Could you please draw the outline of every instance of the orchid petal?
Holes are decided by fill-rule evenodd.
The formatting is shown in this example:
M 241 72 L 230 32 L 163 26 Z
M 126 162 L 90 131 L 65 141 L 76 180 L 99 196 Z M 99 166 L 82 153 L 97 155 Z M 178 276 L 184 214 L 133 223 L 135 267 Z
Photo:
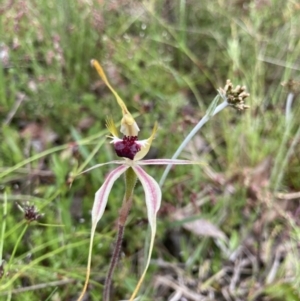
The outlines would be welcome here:
M 133 301 L 141 286 L 145 276 L 150 263 L 151 256 L 153 248 L 156 231 L 156 216 L 161 204 L 161 196 L 162 196 L 160 188 L 157 182 L 140 167 L 138 166 L 133 166 L 133 168 L 142 185 L 145 192 L 145 196 L 149 223 L 151 230 L 151 235 L 149 249 L 148 257 L 146 261 L 146 265 L 144 270 L 129 301 Z
M 88 254 L 88 259 L 86 276 L 84 286 L 80 295 L 77 301 L 82 301 L 85 295 L 85 293 L 87 289 L 90 276 L 91 270 L 91 265 L 92 253 L 94 236 L 96 229 L 96 225 L 97 225 L 96 223 L 92 225 L 90 241 L 89 249 Z
M 83 289 L 77 301 L 81 301 L 83 298 L 88 285 L 90 275 L 91 267 L 92 247 L 97 224 L 101 218 L 104 212 L 107 202 L 109 194 L 114 183 L 130 166 L 123 165 L 118 167 L 109 173 L 103 184 L 100 189 L 96 192 L 95 197 L 94 203 L 92 211 L 92 225 L 89 250 L 88 255 L 87 272 L 85 282 Z M 100 166 L 105 164 L 99 164 Z
M 115 137 L 119 136 L 118 135 L 118 132 L 113 120 L 111 116 L 109 116 L 108 118 L 107 116 L 106 122 L 106 126 L 110 133 Z
M 155 136 L 158 126 L 156 122 L 155 124 L 152 131 L 151 135 L 148 139 L 140 141 L 136 141 L 141 144 L 141 150 L 135 155 L 134 160 L 135 161 L 141 160 L 149 151 L 150 148 L 153 140 Z
M 92 224 L 94 225 L 98 223 L 98 222 L 101 218 L 104 212 L 107 203 L 108 197 L 114 183 L 114 182 L 130 167 L 125 165 L 121 165 L 109 173 L 103 184 L 100 188 L 96 193 L 92 211 Z
M 150 159 L 148 160 L 144 160 L 136 162 L 136 164 L 141 165 L 166 165 L 170 164 L 179 165 L 187 165 L 202 164 L 206 164 L 198 161 L 181 160 L 177 159 Z
M 134 119 L 128 110 L 124 102 L 110 84 L 101 66 L 98 61 L 93 59 L 92 61 L 91 59 L 91 64 L 97 71 L 100 76 L 104 82 L 114 95 L 118 103 L 122 110 L 123 117 L 121 123 L 121 131 L 124 135 L 129 136 L 137 136 L 138 134 L 139 128 Z
M 84 173 L 88 172 L 99 167 L 110 164 L 120 164 L 118 165 L 124 164 L 124 160 L 115 160 L 111 161 L 95 165 L 92 167 L 85 170 L 78 174 L 79 175 L 83 174 Z

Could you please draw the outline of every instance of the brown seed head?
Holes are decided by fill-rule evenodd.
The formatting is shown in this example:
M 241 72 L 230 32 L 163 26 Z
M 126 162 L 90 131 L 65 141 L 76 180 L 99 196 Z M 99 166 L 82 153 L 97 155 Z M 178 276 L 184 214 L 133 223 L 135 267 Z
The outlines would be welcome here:
M 250 94 L 246 91 L 246 87 L 244 86 L 237 85 L 235 88 L 232 83 L 229 79 L 228 79 L 224 88 L 220 88 L 220 90 L 224 95 L 227 99 L 229 105 L 233 107 L 239 111 L 242 111 L 246 109 L 250 108 L 250 106 L 244 104 L 246 98 L 250 96 Z
M 23 207 L 19 205 L 18 206 L 23 213 L 24 213 L 24 217 L 29 223 L 35 221 L 39 220 L 42 216 L 43 218 L 43 214 L 40 214 L 35 206 L 27 204 L 23 206 Z

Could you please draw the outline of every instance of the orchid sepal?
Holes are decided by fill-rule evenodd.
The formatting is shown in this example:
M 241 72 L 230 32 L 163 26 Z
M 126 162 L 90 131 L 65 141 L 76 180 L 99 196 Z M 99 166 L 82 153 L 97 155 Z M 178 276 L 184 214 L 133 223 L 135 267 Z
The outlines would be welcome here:
M 149 249 L 145 267 L 143 272 L 135 288 L 135 289 L 130 298 L 129 301 L 133 301 L 139 290 L 142 284 L 149 266 L 153 249 L 155 236 L 156 232 L 156 219 L 157 213 L 160 207 L 162 195 L 161 190 L 158 183 L 139 166 L 134 166 L 132 167 L 141 183 L 143 187 L 145 194 L 145 198 L 147 209 L 148 216 L 148 220 L 151 230 Z
M 99 167 L 101 167 L 105 165 L 113 164 L 117 164 L 120 165 L 124 164 L 124 160 L 114 160 L 112 161 L 111 161 L 103 163 L 97 164 L 93 166 L 92 167 L 87 169 L 83 171 L 78 174 L 79 175 L 86 173 Z
M 109 132 L 112 134 L 113 138 L 118 137 L 118 132 L 114 122 L 111 116 L 108 116 L 106 120 L 106 126 Z
M 93 242 L 97 224 L 103 215 L 108 199 L 108 197 L 114 183 L 130 166 L 122 165 L 116 168 L 110 172 L 104 182 L 100 188 L 95 194 L 95 198 L 92 211 L 92 227 L 91 232 L 89 249 L 88 256 L 88 260 L 86 277 L 84 287 L 78 299 L 80 301 L 83 299 L 85 291 L 86 291 L 89 280 L 91 267 L 91 262 Z M 106 165 L 104 164 L 98 164 L 101 165 Z
M 178 165 L 198 165 L 205 164 L 205 163 L 197 161 L 193 161 L 177 159 L 146 159 L 148 160 L 143 160 L 136 162 L 136 164 L 141 165 L 167 165 L 171 164 Z
M 157 131 L 158 126 L 157 121 L 154 125 L 151 135 L 149 138 L 144 140 L 138 141 L 136 142 L 139 143 L 141 146 L 141 150 L 134 156 L 134 160 L 137 161 L 138 161 L 145 157 L 149 151 L 153 140 Z
M 114 183 L 129 167 L 130 166 L 125 165 L 121 165 L 110 172 L 104 182 L 100 188 L 96 193 L 92 211 L 92 222 L 93 224 L 98 223 L 102 216 L 104 212 L 107 203 L 108 197 Z
M 128 110 L 124 102 L 118 94 L 112 87 L 109 82 L 101 66 L 97 60 L 93 59 L 91 61 L 91 65 L 96 69 L 99 75 L 102 79 L 106 85 L 111 91 L 114 95 L 122 111 L 123 117 L 121 121 L 121 130 L 120 128 L 121 133 L 122 133 L 127 136 L 138 136 L 139 128 L 137 124 L 132 116 Z

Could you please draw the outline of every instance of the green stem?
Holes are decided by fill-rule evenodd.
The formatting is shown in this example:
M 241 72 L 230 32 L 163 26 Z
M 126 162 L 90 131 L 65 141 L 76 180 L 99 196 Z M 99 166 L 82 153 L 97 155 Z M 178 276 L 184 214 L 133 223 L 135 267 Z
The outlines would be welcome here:
M 129 168 L 125 173 L 125 193 L 121 209 L 119 213 L 118 228 L 117 238 L 116 241 L 111 259 L 110 265 L 108 271 L 104 286 L 103 301 L 110 301 L 110 290 L 114 271 L 119 261 L 124 233 L 125 224 L 128 216 L 128 214 L 132 204 L 133 193 L 137 178 L 132 168 Z
M 217 114 L 228 106 L 228 103 L 229 102 L 225 101 L 220 104 L 211 112 L 207 112 L 194 128 L 192 130 L 184 140 L 178 148 L 177 150 L 172 157 L 173 160 L 177 159 L 183 150 L 195 135 L 202 127 L 205 124 L 210 120 L 210 118 Z M 172 164 L 168 164 L 163 174 L 159 183 L 160 187 L 162 187 L 166 179 L 168 174 L 172 167 Z M 217 95 L 213 102 L 217 100 L 218 99 L 218 95 Z
M 4 192 L 4 199 L 3 210 L 2 227 L 1 231 L 0 246 L 0 269 L 1 269 L 3 257 L 3 250 L 4 240 L 6 225 L 7 207 L 7 194 L 8 193 Z M 0 273 L 0 280 L 1 278 L 1 271 Z
M 7 270 L 9 270 L 16 253 L 17 250 L 20 242 L 23 237 L 25 234 L 28 228 L 29 223 L 26 223 L 24 228 L 23 229 L 16 242 L 11 256 L 8 264 Z

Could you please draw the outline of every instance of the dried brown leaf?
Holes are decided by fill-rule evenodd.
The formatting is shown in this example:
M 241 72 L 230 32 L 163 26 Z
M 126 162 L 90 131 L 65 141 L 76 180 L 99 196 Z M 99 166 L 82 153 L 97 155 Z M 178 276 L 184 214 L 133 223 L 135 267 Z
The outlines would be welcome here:
M 197 219 L 195 220 L 186 222 L 182 224 L 182 227 L 186 230 L 196 235 L 197 236 L 201 236 L 217 238 L 225 240 L 227 240 L 227 238 L 223 231 L 220 230 L 217 226 L 213 224 L 209 221 L 204 219 Z M 173 215 L 174 220 L 179 221 L 181 221 L 187 217 L 183 215 L 180 211 L 176 211 Z

